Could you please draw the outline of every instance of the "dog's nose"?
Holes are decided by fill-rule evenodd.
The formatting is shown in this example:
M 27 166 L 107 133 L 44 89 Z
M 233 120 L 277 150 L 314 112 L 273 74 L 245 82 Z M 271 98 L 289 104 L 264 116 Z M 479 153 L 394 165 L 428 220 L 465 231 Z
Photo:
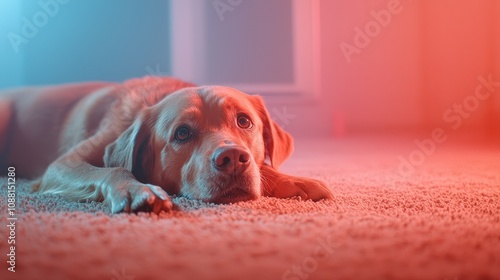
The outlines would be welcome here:
M 237 175 L 244 171 L 249 166 L 250 162 L 250 154 L 246 150 L 241 147 L 237 146 L 226 146 L 217 148 L 214 153 L 213 160 L 214 166 L 219 170 L 226 173 L 233 175 Z

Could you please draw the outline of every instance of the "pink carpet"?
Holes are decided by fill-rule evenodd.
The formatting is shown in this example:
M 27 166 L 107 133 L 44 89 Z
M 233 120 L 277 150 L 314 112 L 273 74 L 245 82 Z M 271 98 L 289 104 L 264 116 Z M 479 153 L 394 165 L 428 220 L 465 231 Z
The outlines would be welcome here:
M 173 198 L 180 210 L 166 214 L 112 215 L 99 203 L 76 203 L 66 201 L 56 196 L 29 194 L 26 185 L 20 182 L 17 188 L 19 220 L 16 225 L 16 273 L 7 272 L 7 226 L 0 226 L 0 248 L 2 259 L 1 279 L 111 279 L 115 280 L 170 279 L 435 279 L 443 280 L 482 279 L 500 279 L 500 148 L 492 146 L 473 146 L 448 142 L 439 145 L 412 174 L 403 177 L 398 170 L 398 155 L 408 156 L 415 148 L 412 138 L 388 141 L 381 138 L 366 140 L 297 141 L 295 156 L 282 169 L 288 173 L 321 178 L 329 183 L 336 196 L 334 201 L 315 202 L 269 198 L 229 205 L 206 204 L 181 198 Z M 6 223 L 6 198 L 2 195 L 1 205 L 2 221 Z M 4 182 L 1 191 L 6 195 L 7 189 Z

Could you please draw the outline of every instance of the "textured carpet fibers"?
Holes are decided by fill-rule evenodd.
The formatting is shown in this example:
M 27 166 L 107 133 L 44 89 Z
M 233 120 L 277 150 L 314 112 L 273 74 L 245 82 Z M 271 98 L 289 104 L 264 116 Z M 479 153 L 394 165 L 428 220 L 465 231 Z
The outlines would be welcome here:
M 16 209 L 18 216 L 15 231 L 16 273 L 8 272 L 8 235 L 6 178 L 2 177 L 0 248 L 2 262 L 1 279 L 110 279 L 118 280 L 167 279 L 454 279 L 500 279 L 500 149 L 492 146 L 482 147 L 444 143 L 422 161 L 414 155 L 413 161 L 420 165 L 412 172 L 399 168 L 401 155 L 407 158 L 416 148 L 411 139 L 388 142 L 380 139 L 367 141 L 298 141 L 295 156 L 282 168 L 286 173 L 315 177 L 327 181 L 335 194 L 335 200 L 317 202 L 263 198 L 255 201 L 224 205 L 207 204 L 178 197 L 172 199 L 179 210 L 158 215 L 142 213 L 137 215 L 121 214 L 112 216 L 103 204 L 70 202 L 53 195 L 30 194 L 26 182 L 18 179 Z

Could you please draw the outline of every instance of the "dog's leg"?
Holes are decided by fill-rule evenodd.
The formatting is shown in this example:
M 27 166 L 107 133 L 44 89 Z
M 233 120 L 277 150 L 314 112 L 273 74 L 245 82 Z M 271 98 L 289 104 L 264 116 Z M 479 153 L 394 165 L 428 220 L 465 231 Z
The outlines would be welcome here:
M 270 196 L 279 198 L 300 197 L 305 200 L 309 199 L 316 201 L 323 199 L 333 199 L 333 195 L 331 191 L 325 183 L 319 180 L 308 178 L 292 176 L 281 173 L 269 166 L 261 166 L 262 192 L 263 196 Z
M 102 165 L 102 160 L 106 143 L 111 142 L 114 137 L 97 135 L 81 143 L 75 148 L 51 164 L 41 179 L 33 187 L 39 191 L 46 193 L 59 194 L 69 199 L 76 200 L 86 200 L 103 201 L 110 206 L 113 213 L 123 212 L 151 211 L 156 213 L 170 210 L 173 206 L 165 191 L 157 186 L 139 183 L 130 171 L 124 168 L 109 168 L 97 167 Z

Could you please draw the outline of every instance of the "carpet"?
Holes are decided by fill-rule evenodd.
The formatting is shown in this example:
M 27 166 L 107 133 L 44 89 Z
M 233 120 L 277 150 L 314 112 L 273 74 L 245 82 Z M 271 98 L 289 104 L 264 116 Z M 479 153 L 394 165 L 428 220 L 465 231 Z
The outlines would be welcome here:
M 7 178 L 2 178 L 0 210 L 3 224 L 0 228 L 1 279 L 111 279 L 116 280 L 169 279 L 428 279 L 452 280 L 473 279 L 500 279 L 500 147 L 493 145 L 475 145 L 450 141 L 419 151 L 412 138 L 394 140 L 384 137 L 371 139 L 311 140 L 297 141 L 295 154 L 282 168 L 285 173 L 315 177 L 327 181 L 335 195 L 335 200 L 315 202 L 286 199 L 264 198 L 254 201 L 223 205 L 208 204 L 174 196 L 173 201 L 179 208 L 175 211 L 158 215 L 145 213 L 112 215 L 100 202 L 82 203 L 70 202 L 53 195 L 30 194 L 26 181 L 18 179 L 16 190 L 15 257 L 15 273 L 8 271 L 10 246 L 7 242 L 10 234 L 7 218 Z M 403 166 L 404 159 L 413 162 L 413 166 Z

